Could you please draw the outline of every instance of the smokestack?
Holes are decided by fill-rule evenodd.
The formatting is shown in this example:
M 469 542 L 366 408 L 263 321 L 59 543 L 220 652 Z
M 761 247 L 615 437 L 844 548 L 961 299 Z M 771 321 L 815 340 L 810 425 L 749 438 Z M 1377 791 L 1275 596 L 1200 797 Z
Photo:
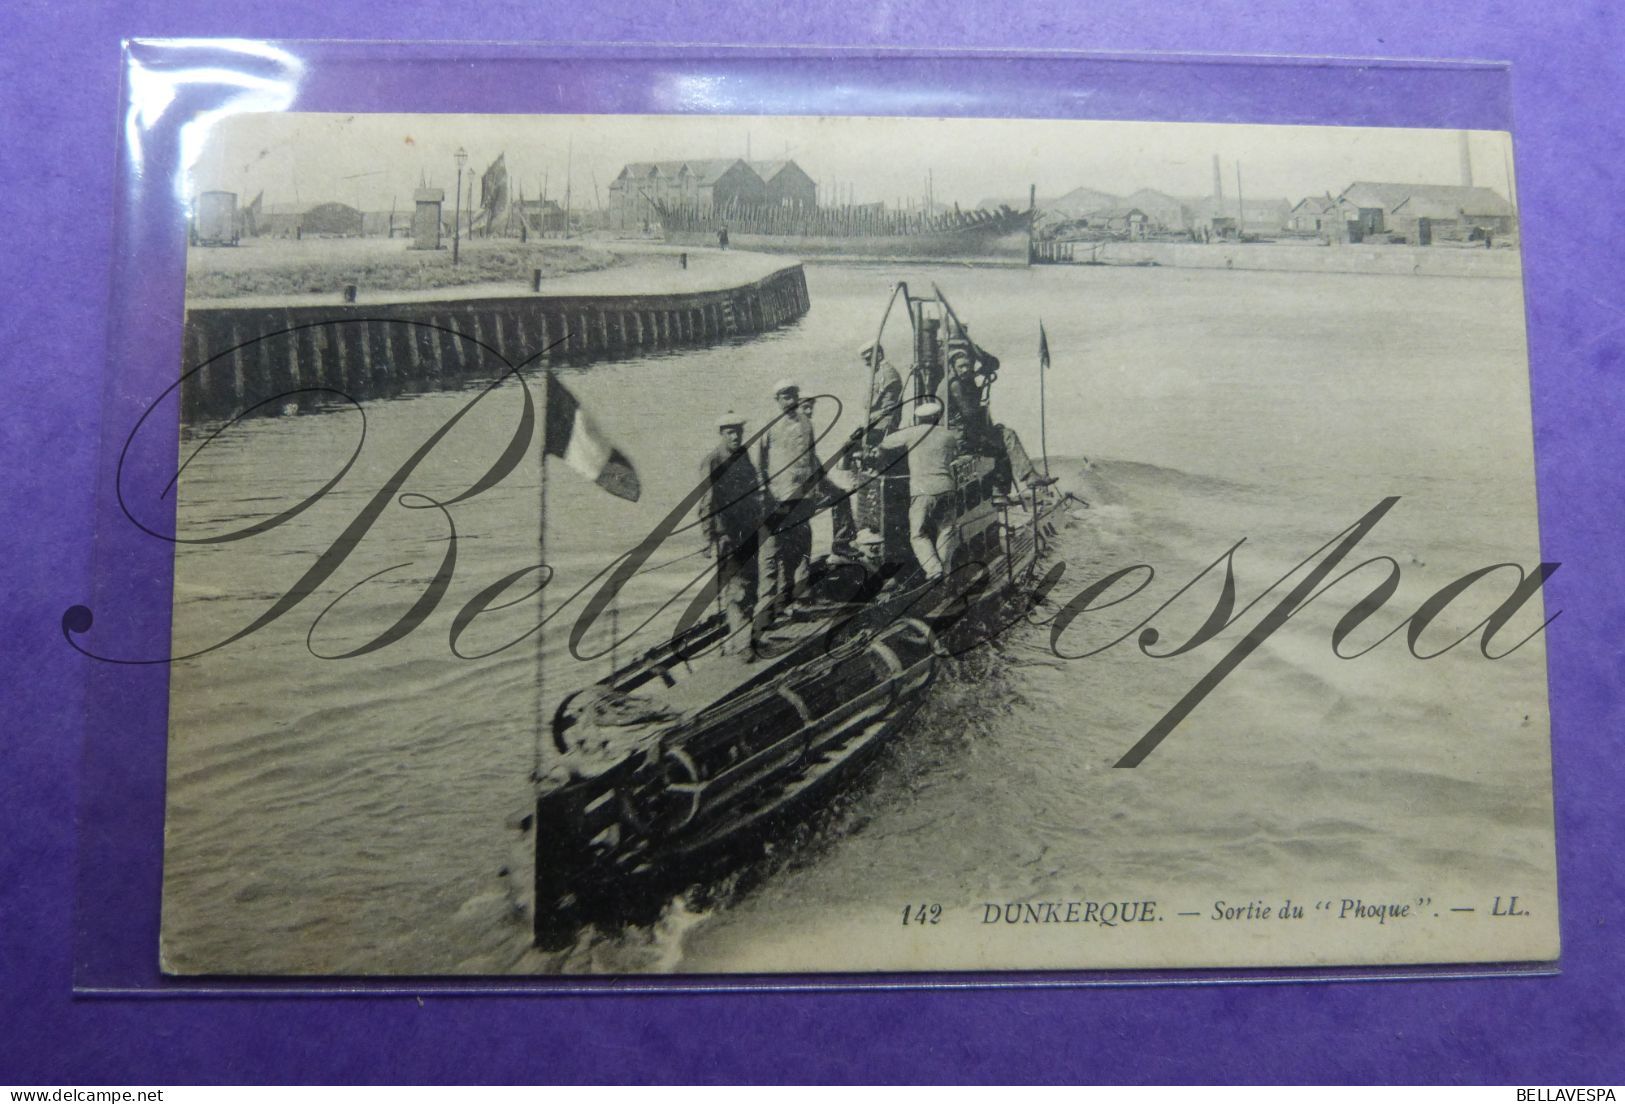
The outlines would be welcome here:
M 1238 241 L 1244 237 L 1245 229 L 1245 214 L 1240 164 L 1238 159 L 1236 167 L 1238 210 L 1237 233 Z
M 1473 187 L 1472 163 L 1468 131 L 1458 131 L 1459 143 L 1460 175 L 1460 184 L 1465 187 Z
M 1223 199 L 1223 191 L 1219 155 L 1213 154 L 1213 198 L 1217 201 L 1222 203 Z

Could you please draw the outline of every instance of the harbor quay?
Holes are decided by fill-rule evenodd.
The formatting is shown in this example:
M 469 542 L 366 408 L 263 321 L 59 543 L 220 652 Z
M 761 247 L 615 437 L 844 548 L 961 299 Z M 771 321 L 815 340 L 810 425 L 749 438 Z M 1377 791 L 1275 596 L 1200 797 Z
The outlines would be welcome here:
M 1519 251 L 1510 247 L 1497 249 L 1389 244 L 1356 245 L 1303 242 L 1241 243 L 1230 241 L 1201 244 L 1166 241 L 1034 241 L 1030 260 L 1035 264 L 1084 264 L 1263 271 L 1421 276 L 1520 278 L 1522 272 Z
M 705 345 L 768 331 L 800 319 L 811 305 L 801 263 L 743 251 L 641 249 L 640 263 L 545 278 L 538 271 L 528 283 L 502 282 L 416 290 L 372 290 L 349 284 L 338 292 L 249 296 L 188 302 L 185 323 L 181 417 L 187 423 L 229 418 L 256 408 L 272 414 L 297 401 L 296 392 L 315 399 L 323 389 L 358 399 L 459 385 L 465 379 L 489 378 L 525 361 L 584 363 L 618 356 Z

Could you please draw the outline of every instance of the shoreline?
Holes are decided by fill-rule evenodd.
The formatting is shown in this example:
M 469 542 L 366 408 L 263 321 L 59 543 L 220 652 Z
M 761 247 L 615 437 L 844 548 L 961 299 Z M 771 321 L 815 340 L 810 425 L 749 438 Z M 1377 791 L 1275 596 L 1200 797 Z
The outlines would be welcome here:
M 244 292 L 221 296 L 187 295 L 187 311 L 363 305 L 368 306 L 494 300 L 527 297 L 638 297 L 727 291 L 765 278 L 797 262 L 794 258 L 748 252 L 680 248 L 653 243 L 615 243 L 615 248 L 592 247 L 589 251 L 571 243 L 530 250 L 530 255 L 538 258 L 550 250 L 562 250 L 574 255 L 594 252 L 610 260 L 593 266 L 551 270 L 543 265 L 540 290 L 533 290 L 536 266 L 514 271 L 511 276 L 419 287 L 396 287 L 354 279 L 323 278 L 324 287 L 303 291 Z M 345 299 L 345 284 L 355 285 L 355 299 Z M 679 261 L 684 255 L 689 259 L 686 268 Z
M 484 282 L 527 280 L 537 267 L 550 277 L 615 268 L 636 261 L 593 241 L 478 239 L 461 241 L 460 263 L 453 265 L 450 245 L 437 250 L 413 250 L 409 238 L 368 238 L 248 239 L 236 247 L 190 247 L 187 254 L 186 298 L 193 302 L 222 302 L 306 294 L 339 296 L 349 284 L 392 291 L 447 290 Z
M 1496 249 L 1399 245 L 1326 245 L 1274 243 L 1074 242 L 1072 262 L 1045 262 L 1040 267 L 1163 267 L 1191 269 L 1504 278 L 1517 279 L 1522 277 L 1520 250 L 1513 248 Z M 1094 253 L 1098 261 L 1087 260 Z

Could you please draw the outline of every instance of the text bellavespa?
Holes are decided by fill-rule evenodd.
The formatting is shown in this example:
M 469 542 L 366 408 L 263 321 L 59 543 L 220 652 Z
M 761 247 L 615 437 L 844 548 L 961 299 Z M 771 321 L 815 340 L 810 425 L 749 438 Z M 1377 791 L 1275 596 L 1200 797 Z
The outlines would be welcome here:
M 1072 653 L 1064 648 L 1066 634 L 1087 615 L 1138 597 L 1157 575 L 1152 565 L 1135 564 L 1107 573 L 1061 603 L 1050 597 L 1069 568 L 1064 561 L 1052 565 L 1040 579 L 1029 580 L 1030 605 L 1017 617 L 982 634 L 974 643 L 983 644 L 1021 620 L 1049 627 L 1050 650 L 1060 659 L 1075 660 L 1098 655 L 1136 635 L 1136 647 L 1150 659 L 1167 659 L 1186 654 L 1210 642 L 1301 571 L 1308 569 L 1255 625 L 1115 763 L 1116 767 L 1135 768 L 1237 667 L 1300 611 L 1361 572 L 1377 582 L 1341 616 L 1331 633 L 1332 653 L 1342 660 L 1359 659 L 1404 629 L 1409 652 L 1418 659 L 1436 659 L 1480 632 L 1479 650 L 1487 660 L 1500 660 L 1534 639 L 1558 614 L 1503 651 L 1491 651 L 1494 638 L 1535 595 L 1560 564 L 1541 562 L 1531 574 L 1515 563 L 1498 563 L 1470 571 L 1439 589 L 1375 641 L 1350 652 L 1344 644 L 1397 593 L 1402 571 L 1396 559 L 1379 554 L 1333 574 L 1401 499 L 1389 495 L 1238 609 L 1234 559 L 1243 537 L 1127 631 L 1098 647 Z M 455 576 L 459 545 L 452 507 L 486 493 L 507 478 L 533 451 L 539 420 L 522 364 L 484 388 L 440 427 L 381 485 L 297 581 L 252 622 L 225 639 L 184 656 L 130 659 L 94 654 L 76 640 L 93 626 L 93 612 L 83 604 L 68 608 L 61 620 L 67 642 L 87 656 L 114 663 L 151 664 L 194 658 L 242 640 L 290 612 L 328 582 L 390 504 L 440 517 L 446 530 L 441 563 L 412 607 L 389 627 L 362 645 L 340 652 L 318 652 L 315 641 L 322 620 L 351 593 L 377 578 L 413 565 L 400 564 L 369 576 L 340 593 L 311 621 L 306 647 L 320 659 L 348 659 L 375 652 L 410 635 L 439 608 Z M 715 584 L 709 565 L 632 631 L 595 653 L 584 648 L 590 632 L 624 587 L 672 537 L 698 528 L 689 515 L 711 488 L 702 480 L 633 548 L 614 559 L 584 585 L 523 632 L 495 648 L 470 653 L 461 646 L 463 637 L 481 616 L 526 605 L 550 583 L 554 570 L 546 563 L 530 564 L 498 577 L 469 598 L 449 622 L 448 649 L 460 659 L 485 658 L 525 641 L 591 590 L 570 631 L 569 646 L 577 660 L 596 660 L 625 643 L 698 585 L 672 633 L 679 635 L 703 621 L 713 603 Z M 411 475 L 477 404 L 510 378 L 518 380 L 522 401 L 516 427 L 495 461 L 461 492 L 443 500 L 404 489 Z M 149 535 L 174 544 L 223 544 L 260 535 L 298 516 L 332 491 L 352 468 L 365 446 L 365 418 L 356 448 L 340 470 L 315 492 L 289 509 L 230 533 L 193 538 L 161 533 L 134 517 L 124 492 L 124 460 L 157 402 L 139 418 L 120 459 L 115 485 L 125 517 Z M 1482 581 L 1505 571 L 1515 576 L 1510 593 L 1486 616 L 1444 647 L 1424 648 L 1423 635 L 1447 608 Z M 1158 650 L 1162 632 L 1151 623 L 1222 564 L 1221 589 L 1204 623 L 1182 644 Z M 958 587 L 968 600 L 990 582 L 986 564 L 961 564 L 941 585 Z M 1034 619 L 1033 610 L 1046 601 L 1059 607 L 1051 618 Z M 190 464 L 220 433 L 216 432 L 186 462 Z M 751 440 L 758 440 L 774 424 L 770 421 Z

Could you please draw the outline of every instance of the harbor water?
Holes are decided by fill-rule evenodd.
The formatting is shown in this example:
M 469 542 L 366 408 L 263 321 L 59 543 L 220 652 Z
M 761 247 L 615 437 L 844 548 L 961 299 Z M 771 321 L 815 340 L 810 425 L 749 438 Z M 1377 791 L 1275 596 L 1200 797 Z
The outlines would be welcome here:
M 495 464 L 520 424 L 524 384 L 432 392 L 237 424 L 209 443 L 180 477 L 177 522 L 183 538 L 234 532 L 301 502 L 359 455 L 331 492 L 287 522 L 245 540 L 182 545 L 176 560 L 175 654 L 208 648 L 252 624 L 337 543 L 348 555 L 306 599 L 253 634 L 173 667 L 163 906 L 164 963 L 175 972 L 458 974 L 1160 964 L 1169 937 L 1012 938 L 979 924 L 984 905 L 1032 899 L 1157 899 L 1170 914 L 1259 897 L 1343 897 L 1370 886 L 1420 899 L 1476 893 L 1496 879 L 1555 909 L 1544 660 L 1540 639 L 1494 663 L 1471 640 L 1431 661 L 1411 656 L 1402 632 L 1355 660 L 1332 654 L 1332 627 L 1384 574 L 1377 565 L 1302 611 L 1219 684 L 1138 768 L 1112 767 L 1235 643 L 1238 629 L 1184 655 L 1153 659 L 1130 630 L 1233 545 L 1238 609 L 1389 496 L 1400 498 L 1344 565 L 1390 556 L 1401 578 L 1394 597 L 1343 650 L 1371 644 L 1444 584 L 1488 564 L 1538 562 L 1521 289 L 1515 280 L 1058 266 L 1022 269 L 808 265 L 811 310 L 798 323 L 745 341 L 564 369 L 563 380 L 640 473 L 641 501 L 616 500 L 554 461 L 543 486 L 537 448 L 493 487 L 448 506 Z M 814 419 L 843 439 L 867 390 L 858 355 L 897 279 L 919 292 L 939 283 L 979 343 L 1003 359 L 992 408 L 1086 502 L 1071 508 L 1050 561 L 1067 565 L 1051 596 L 1062 602 L 1109 573 L 1144 563 L 1156 573 L 1141 595 L 1077 620 L 1055 644 L 1080 659 L 1057 657 L 1047 624 L 1019 624 L 945 673 L 920 714 L 859 785 L 727 885 L 675 900 L 654 927 L 587 932 L 570 952 L 540 954 L 516 905 L 530 874 L 514 823 L 529 810 L 531 771 L 552 765 L 537 736 L 559 698 L 660 637 L 709 566 L 687 517 L 571 649 L 569 637 L 601 571 L 647 536 L 694 486 L 720 411 L 731 408 L 762 425 L 781 376 L 823 396 Z M 1488 581 L 1438 617 L 1419 649 L 1465 635 L 1512 587 Z M 1213 607 L 1220 576 L 1210 574 L 1158 620 L 1162 654 L 1190 635 Z M 539 596 L 527 575 L 454 633 L 458 613 L 495 581 L 544 561 L 554 574 Z M 452 428 L 380 502 L 375 524 L 347 546 L 340 535 L 422 445 L 449 423 Z M 412 633 L 369 651 L 441 573 L 445 596 Z M 951 941 L 897 923 L 905 905 L 936 902 L 955 918 Z M 1245 963 L 1287 953 L 1226 936 L 1206 960 Z M 1037 355 L 1040 320 L 1052 351 L 1041 434 Z M 1505 630 L 1502 650 L 1541 624 L 1538 599 Z M 906 325 L 895 316 L 886 334 L 894 363 L 907 363 Z M 1375 938 L 1346 944 L 1354 960 L 1383 957 Z M 186 430 L 184 459 L 212 430 Z

